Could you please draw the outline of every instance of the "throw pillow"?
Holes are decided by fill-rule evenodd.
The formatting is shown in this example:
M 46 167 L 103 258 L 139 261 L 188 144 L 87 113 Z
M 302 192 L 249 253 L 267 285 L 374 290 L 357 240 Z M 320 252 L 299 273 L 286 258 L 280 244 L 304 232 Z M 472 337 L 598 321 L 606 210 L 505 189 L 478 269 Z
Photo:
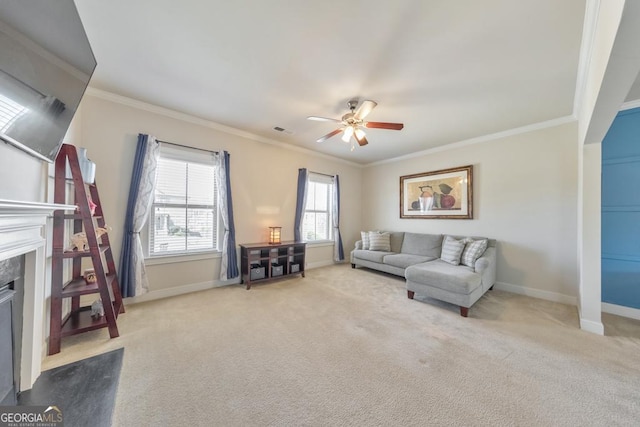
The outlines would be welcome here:
M 477 259 L 484 253 L 487 248 L 488 244 L 488 239 L 475 240 L 468 238 L 464 241 L 466 241 L 466 245 L 461 256 L 461 262 L 462 264 L 470 267 L 474 267 Z
M 365 250 L 369 250 L 370 246 L 369 237 L 369 232 L 363 231 L 361 231 L 362 249 Z
M 440 259 L 453 265 L 459 265 L 460 261 L 461 255 L 465 247 L 466 241 L 465 239 L 458 240 L 453 237 L 449 236 L 445 236 L 443 241 L 441 255 Z
M 391 250 L 390 243 L 390 233 L 386 232 L 382 233 L 378 232 L 373 232 L 369 232 L 369 245 L 370 243 L 369 249 L 373 251 L 385 251 L 389 252 Z

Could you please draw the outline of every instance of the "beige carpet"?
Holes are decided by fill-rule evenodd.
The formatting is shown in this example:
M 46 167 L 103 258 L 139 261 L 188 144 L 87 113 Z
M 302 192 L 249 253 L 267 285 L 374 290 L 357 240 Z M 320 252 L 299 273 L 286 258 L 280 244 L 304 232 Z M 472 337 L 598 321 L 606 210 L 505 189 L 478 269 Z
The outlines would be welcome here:
M 640 322 L 605 315 L 608 336 L 597 336 L 579 330 L 576 308 L 499 291 L 491 291 L 472 307 L 469 318 L 460 318 L 457 307 L 426 299 L 407 300 L 403 279 L 342 265 L 307 271 L 307 278 L 294 278 L 257 286 L 248 291 L 237 285 L 127 307 L 127 312 L 118 320 L 122 337 L 109 341 L 106 329 L 63 339 L 61 354 L 47 358 L 45 369 L 124 346 L 125 354 L 113 420 L 117 426 L 271 426 L 329 426 L 520 425 L 545 426 L 638 425 L 640 418 Z

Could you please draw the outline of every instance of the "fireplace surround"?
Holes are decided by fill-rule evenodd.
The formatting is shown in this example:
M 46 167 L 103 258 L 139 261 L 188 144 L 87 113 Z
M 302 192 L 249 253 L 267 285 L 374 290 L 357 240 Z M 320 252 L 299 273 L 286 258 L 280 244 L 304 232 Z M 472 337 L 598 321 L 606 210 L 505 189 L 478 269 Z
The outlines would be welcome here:
M 14 337 L 21 340 L 19 391 L 30 389 L 41 372 L 41 366 L 45 353 L 46 341 L 46 296 L 50 294 L 47 271 L 47 259 L 52 247 L 49 240 L 50 233 L 47 226 L 54 210 L 75 210 L 75 206 L 24 201 L 16 201 L 0 199 L 0 261 L 24 255 L 23 300 L 23 308 L 22 337 Z
M 21 341 L 15 339 L 22 336 L 23 279 L 24 275 L 23 265 L 24 255 L 0 261 L 0 405 L 15 405 L 17 401 L 18 380 L 20 377 Z

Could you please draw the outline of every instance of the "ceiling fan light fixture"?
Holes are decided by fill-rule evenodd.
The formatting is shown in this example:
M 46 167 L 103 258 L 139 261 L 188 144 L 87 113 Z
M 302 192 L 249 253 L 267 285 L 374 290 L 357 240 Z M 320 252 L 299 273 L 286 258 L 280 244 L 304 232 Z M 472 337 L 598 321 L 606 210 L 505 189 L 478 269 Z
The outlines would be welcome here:
M 354 127 L 352 126 L 348 126 L 345 130 L 343 136 L 342 135 L 342 140 L 346 143 L 348 143 L 353 135 L 354 131 Z
M 368 145 L 368 141 L 362 127 L 393 130 L 402 130 L 404 126 L 402 123 L 378 122 L 364 121 L 369 114 L 377 105 L 376 101 L 368 100 L 363 101 L 360 106 L 356 109 L 359 103 L 357 99 L 353 99 L 348 102 L 349 112 L 345 114 L 339 119 L 335 119 L 317 116 L 307 116 L 309 120 L 332 122 L 340 123 L 338 128 L 316 140 L 317 142 L 321 143 L 334 136 L 342 133 L 342 141 L 351 145 L 351 152 L 355 149 L 356 142 L 361 147 Z

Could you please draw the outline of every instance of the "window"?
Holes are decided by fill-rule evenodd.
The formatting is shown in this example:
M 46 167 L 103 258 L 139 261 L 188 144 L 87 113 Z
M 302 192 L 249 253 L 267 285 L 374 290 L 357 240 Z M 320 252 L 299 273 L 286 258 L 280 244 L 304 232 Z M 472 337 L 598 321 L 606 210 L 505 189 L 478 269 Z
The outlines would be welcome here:
M 332 212 L 333 190 L 334 185 L 333 181 L 333 177 L 309 172 L 305 211 L 303 220 L 302 235 L 303 240 L 308 241 L 327 241 L 332 240 Z
M 215 153 L 165 144 L 161 144 L 156 177 L 156 185 L 148 229 L 149 241 L 149 257 L 157 256 L 178 255 L 217 250 L 218 230 L 217 187 Z

